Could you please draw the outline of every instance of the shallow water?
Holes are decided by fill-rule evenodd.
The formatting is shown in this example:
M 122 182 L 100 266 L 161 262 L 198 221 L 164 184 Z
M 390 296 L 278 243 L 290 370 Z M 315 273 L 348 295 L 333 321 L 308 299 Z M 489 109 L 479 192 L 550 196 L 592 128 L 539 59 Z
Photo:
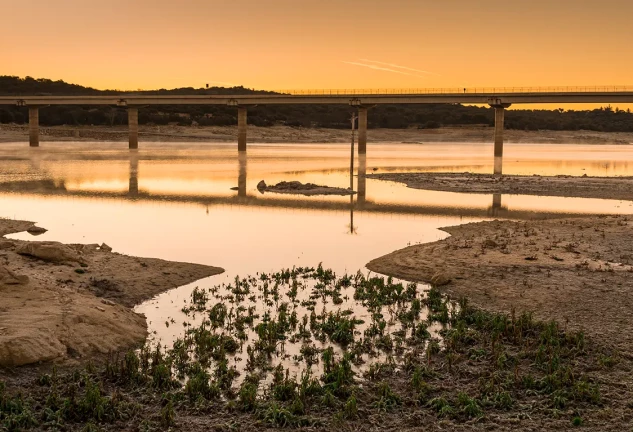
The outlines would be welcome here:
M 294 266 L 315 266 L 321 262 L 338 273 L 355 273 L 373 258 L 414 243 L 434 241 L 447 236 L 440 227 L 497 217 L 519 219 L 558 214 L 633 213 L 632 203 L 624 201 L 549 197 L 480 195 L 414 190 L 399 184 L 363 178 L 363 172 L 418 171 L 492 172 L 492 146 L 487 144 L 369 144 L 367 159 L 355 159 L 353 186 L 359 193 L 354 197 L 307 197 L 257 192 L 256 185 L 261 179 L 270 184 L 289 179 L 341 187 L 350 186 L 349 145 L 336 144 L 249 144 L 248 158 L 239 158 L 234 144 L 142 144 L 140 151 L 130 153 L 122 143 L 43 143 L 40 149 L 30 149 L 24 143 L 0 145 L 0 217 L 33 220 L 50 230 L 36 239 L 109 244 L 119 253 L 223 266 L 227 272 L 162 294 L 136 308 L 147 316 L 150 327 L 165 344 L 182 333 L 182 326 L 165 326 L 166 319 L 182 317 L 180 310 L 196 285 L 206 287 L 235 280 L 235 276 L 274 271 Z M 506 144 L 504 171 L 509 174 L 633 175 L 633 146 Z M 19 233 L 12 238 L 33 239 L 29 234 Z

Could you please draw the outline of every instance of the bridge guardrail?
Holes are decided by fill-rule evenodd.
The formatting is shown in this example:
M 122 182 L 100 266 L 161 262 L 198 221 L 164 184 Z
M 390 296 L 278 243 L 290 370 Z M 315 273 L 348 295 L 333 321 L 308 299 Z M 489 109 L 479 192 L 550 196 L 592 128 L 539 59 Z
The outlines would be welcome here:
M 512 93 L 581 93 L 596 92 L 602 93 L 633 92 L 633 86 L 554 86 L 552 87 L 471 87 L 459 88 L 455 87 L 449 88 L 402 88 L 396 89 L 392 88 L 376 89 L 292 89 L 272 90 L 276 92 L 291 95 L 382 95 L 405 94 L 435 94 L 439 95 L 456 94 L 489 94 Z

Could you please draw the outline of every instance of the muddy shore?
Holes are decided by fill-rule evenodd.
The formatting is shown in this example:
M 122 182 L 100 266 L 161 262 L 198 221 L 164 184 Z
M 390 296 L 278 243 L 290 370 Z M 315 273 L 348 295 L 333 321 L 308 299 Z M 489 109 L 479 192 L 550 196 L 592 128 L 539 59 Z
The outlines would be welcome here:
M 440 241 L 407 247 L 371 261 L 367 266 L 372 271 L 413 281 L 441 284 L 441 290 L 456 298 L 464 296 L 473 304 L 486 310 L 508 312 L 514 310 L 518 313 L 527 311 L 544 320 L 555 320 L 570 329 L 581 329 L 592 338 L 613 345 L 624 355 L 629 356 L 633 348 L 633 221 L 624 216 L 518 222 L 497 220 L 442 228 L 452 236 Z
M 224 269 L 196 264 L 172 262 L 156 259 L 132 257 L 112 252 L 107 245 L 67 245 L 51 242 L 30 242 L 6 239 L 4 235 L 25 231 L 35 225 L 31 222 L 0 219 L 0 343 L 0 366 L 11 367 L 50 361 L 63 363 L 128 349 L 143 342 L 148 334 L 145 317 L 132 311 L 133 306 L 162 292 L 205 277 L 221 273 Z
M 368 142 L 420 143 L 429 142 L 492 142 L 494 127 L 446 127 L 437 129 L 368 129 Z M 581 131 L 540 131 L 506 130 L 503 135 L 506 143 L 563 143 L 586 144 L 633 144 L 633 133 Z M 345 129 L 308 128 L 284 126 L 260 127 L 249 125 L 248 132 L 248 142 L 265 143 L 291 142 L 296 143 L 348 143 L 350 139 L 350 131 Z M 171 125 L 163 126 L 141 125 L 139 129 L 139 139 L 143 141 L 180 142 L 187 141 L 210 142 L 235 142 L 237 138 L 237 126 L 212 127 Z M 51 127 L 41 126 L 40 131 L 40 141 L 128 141 L 128 131 L 126 126 L 59 126 Z M 2 124 L 0 128 L 0 142 L 28 142 L 28 125 Z
M 463 173 L 387 173 L 385 174 L 368 174 L 367 178 L 399 182 L 406 184 L 408 188 L 438 191 L 490 194 L 509 194 L 606 199 L 627 200 L 633 200 L 633 177 L 598 177 L 561 175 L 557 176 L 546 176 L 504 175 L 500 177 L 485 174 Z

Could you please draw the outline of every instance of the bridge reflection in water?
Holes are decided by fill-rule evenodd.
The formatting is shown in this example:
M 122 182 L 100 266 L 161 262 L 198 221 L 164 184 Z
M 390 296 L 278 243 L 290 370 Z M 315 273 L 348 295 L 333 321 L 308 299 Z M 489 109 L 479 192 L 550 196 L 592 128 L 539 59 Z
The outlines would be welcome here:
M 137 197 L 139 193 L 138 172 L 139 162 L 139 158 L 137 150 L 131 150 L 129 157 L 129 186 L 128 195 L 131 197 Z
M 512 210 L 502 205 L 501 194 L 493 194 L 491 206 L 460 206 L 459 199 L 452 199 L 451 192 L 443 192 L 442 200 L 425 203 L 418 200 L 399 202 L 381 198 L 377 199 L 367 199 L 368 180 L 367 176 L 367 160 L 365 155 L 358 155 L 357 173 L 347 171 L 345 175 L 356 181 L 356 194 L 350 197 L 349 201 L 340 197 L 310 197 L 283 195 L 267 193 L 263 197 L 253 188 L 250 194 L 248 187 L 248 155 L 242 152 L 236 152 L 237 164 L 237 185 L 235 193 L 213 194 L 198 190 L 193 193 L 148 192 L 139 187 L 140 168 L 139 164 L 145 163 L 137 151 L 127 153 L 129 163 L 128 191 L 104 190 L 67 187 L 65 180 L 40 180 L 10 181 L 0 183 L 0 192 L 9 192 L 32 195 L 77 197 L 142 201 L 197 203 L 207 207 L 221 205 L 325 211 L 348 211 L 350 215 L 350 233 L 355 232 L 354 212 L 402 215 L 420 215 L 453 216 L 469 218 L 488 218 L 493 217 L 525 220 L 530 219 L 579 215 L 578 212 L 524 210 L 518 209 Z M 37 159 L 31 158 L 31 168 L 40 171 L 40 163 Z M 377 185 L 382 180 L 370 180 L 369 184 Z M 411 191 L 412 196 L 418 198 L 417 191 Z M 490 195 L 477 195 L 484 199 Z

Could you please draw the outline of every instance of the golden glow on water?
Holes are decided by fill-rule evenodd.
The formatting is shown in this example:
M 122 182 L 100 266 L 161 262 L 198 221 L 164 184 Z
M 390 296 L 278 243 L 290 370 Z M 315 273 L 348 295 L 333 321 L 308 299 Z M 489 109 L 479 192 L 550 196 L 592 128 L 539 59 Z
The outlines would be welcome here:
M 276 252 L 275 262 L 284 263 L 285 252 L 298 250 L 316 252 L 312 258 L 331 253 L 326 247 L 353 239 L 358 247 L 374 249 L 368 258 L 422 239 L 416 236 L 422 226 L 430 233 L 440 226 L 491 217 L 530 218 L 545 214 L 592 214 L 597 209 L 604 213 L 633 213 L 631 203 L 612 200 L 506 195 L 497 200 L 490 194 L 467 194 L 409 189 L 398 183 L 367 179 L 363 182 L 354 179 L 359 194 L 352 199 L 338 196 L 308 197 L 258 192 L 256 185 L 262 179 L 269 184 L 293 180 L 342 187 L 349 186 L 349 147 L 340 144 L 308 145 L 250 145 L 247 158 L 238 158 L 234 145 L 146 144 L 139 152 L 131 153 L 121 144 L 83 143 L 47 144 L 32 152 L 22 144 L 4 144 L 0 150 L 0 204 L 0 216 L 36 220 L 52 230 L 44 237 L 83 242 L 109 242 L 126 253 L 223 265 L 208 255 L 192 254 L 190 250 L 200 250 L 198 233 L 212 231 L 213 235 L 206 239 L 211 244 L 240 249 L 240 269 L 248 258 L 261 263 L 261 258 L 250 257 L 250 241 L 275 243 L 273 237 L 295 230 L 290 238 L 300 242 Z M 507 145 L 505 172 L 518 174 L 633 175 L 633 146 L 547 145 L 518 145 Z M 395 171 L 460 171 L 491 172 L 491 146 L 482 144 L 371 144 L 364 165 L 357 159 L 355 174 Z M 168 239 L 157 246 L 155 232 Z M 356 236 L 345 236 L 353 224 Z M 399 227 L 403 229 L 399 237 L 392 233 Z M 362 266 L 365 261 L 359 260 L 353 266 Z
M 238 204 L 230 200 L 239 196 L 258 206 L 288 203 L 292 208 L 305 207 L 339 209 L 349 201 L 347 197 L 303 197 L 257 192 L 256 185 L 262 179 L 269 184 L 293 180 L 342 187 L 349 186 L 349 154 L 347 145 L 335 144 L 276 145 L 250 144 L 247 159 L 239 160 L 233 144 L 202 145 L 198 144 L 147 144 L 136 153 L 129 153 L 123 144 L 45 143 L 42 148 L 29 151 L 21 144 L 5 144 L 0 150 L 3 181 L 31 180 L 31 184 L 19 186 L 19 191 L 45 194 L 55 184 L 55 193 L 70 196 L 105 196 L 151 200 L 165 200 L 211 204 Z M 504 172 L 511 174 L 619 176 L 633 175 L 633 145 L 577 145 L 507 144 L 504 157 Z M 426 144 L 371 144 L 364 168 L 366 173 L 421 171 L 477 172 L 486 173 L 492 170 L 491 145 L 454 143 Z M 416 213 L 415 205 L 423 215 L 441 208 L 485 209 L 491 206 L 492 196 L 413 190 L 393 183 L 367 179 L 358 207 L 362 204 L 396 212 L 406 207 L 405 213 Z M 510 210 L 561 212 L 592 212 L 597 204 L 589 200 L 518 196 L 503 198 L 503 205 Z M 601 201 L 604 212 L 620 212 L 623 207 L 614 202 Z M 43 180 L 50 183 L 47 189 L 33 180 Z M 360 165 L 357 160 L 355 175 Z
M 365 162 L 356 159 L 354 185 L 359 194 L 353 198 L 336 196 L 308 197 L 258 192 L 256 186 L 261 179 L 271 184 L 288 179 L 340 187 L 349 187 L 349 145 L 249 145 L 247 158 L 239 157 L 234 145 L 166 144 L 144 144 L 138 152 L 130 153 L 123 144 L 89 143 L 46 143 L 32 152 L 23 144 L 0 144 L 0 217 L 33 220 L 50 230 L 36 239 L 83 243 L 107 243 L 120 253 L 223 266 L 227 272 L 165 293 L 136 308 L 147 315 L 151 329 L 168 341 L 178 334 L 177 327 L 164 328 L 165 319 L 179 316 L 181 305 L 195 286 L 208 286 L 233 280 L 235 276 L 295 266 L 314 266 L 321 262 L 339 273 L 359 271 L 370 259 L 414 243 L 438 240 L 448 235 L 437 228 L 497 217 L 522 219 L 550 215 L 606 213 L 633 214 L 633 203 L 624 201 L 513 195 L 466 194 L 408 189 L 403 184 L 363 178 L 362 172 L 415 171 L 491 172 L 492 146 L 481 144 L 370 144 Z M 633 146 L 546 145 L 506 145 L 505 172 L 518 174 L 633 175 Z M 13 238 L 34 239 L 30 234 L 18 233 Z

